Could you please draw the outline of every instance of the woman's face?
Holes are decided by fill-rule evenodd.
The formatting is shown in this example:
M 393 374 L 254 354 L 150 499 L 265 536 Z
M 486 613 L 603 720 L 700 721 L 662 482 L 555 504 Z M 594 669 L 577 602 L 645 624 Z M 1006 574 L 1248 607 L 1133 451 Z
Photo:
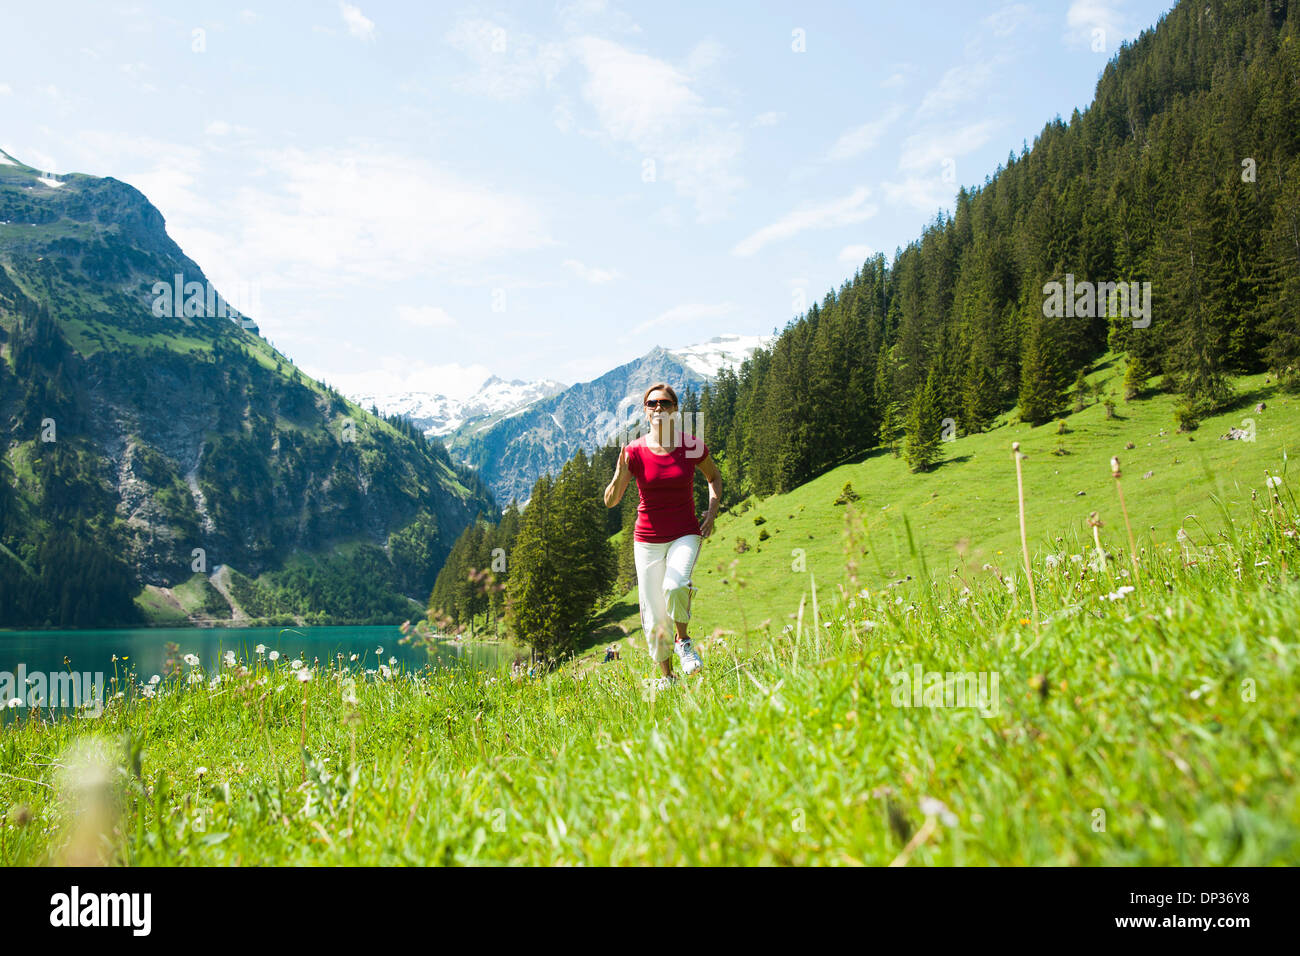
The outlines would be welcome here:
M 654 427 L 669 420 L 676 409 L 675 403 L 670 395 L 662 390 L 655 390 L 645 400 L 645 411 L 650 422 Z

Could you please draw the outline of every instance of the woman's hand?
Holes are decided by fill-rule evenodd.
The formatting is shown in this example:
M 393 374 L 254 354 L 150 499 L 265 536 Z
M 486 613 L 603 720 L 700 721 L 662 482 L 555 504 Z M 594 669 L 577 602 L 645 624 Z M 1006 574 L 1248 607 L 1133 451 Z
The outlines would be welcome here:
M 619 504 L 632 478 L 626 448 L 621 448 L 617 460 L 615 473 L 604 493 L 604 504 L 611 509 Z
M 701 535 L 704 538 L 708 538 L 712 532 L 716 515 L 715 511 L 711 509 L 706 512 L 704 518 L 700 521 Z

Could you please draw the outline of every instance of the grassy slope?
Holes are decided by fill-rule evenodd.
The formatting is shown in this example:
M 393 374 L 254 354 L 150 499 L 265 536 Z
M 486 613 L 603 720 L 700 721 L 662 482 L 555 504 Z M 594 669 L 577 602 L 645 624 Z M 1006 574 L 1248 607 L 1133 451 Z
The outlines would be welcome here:
M 817 627 L 810 609 L 802 630 L 741 653 L 721 639 L 712 643 L 705 672 L 658 696 L 641 688 L 639 663 L 622 662 L 527 682 L 457 670 L 363 680 L 350 689 L 335 671 L 316 670 L 305 685 L 284 664 L 226 671 L 218 685 L 176 681 L 151 700 L 132 689 L 97 719 L 10 725 L 0 752 L 0 865 L 104 860 L 134 863 L 567 863 L 1268 864 L 1300 859 L 1300 786 L 1297 781 L 1300 602 L 1295 498 L 1287 496 L 1289 538 L 1276 517 L 1245 516 L 1222 547 L 1206 549 L 1191 567 L 1165 548 L 1149 556 L 1137 591 L 1111 602 L 1112 578 L 1069 563 L 1040 577 L 1040 605 L 1051 621 L 1035 636 L 1024 595 L 979 585 L 972 595 L 938 594 L 913 608 L 888 599 L 830 611 L 831 627 Z M 981 671 L 999 676 L 989 717 L 972 709 L 895 706 L 893 682 L 919 664 L 926 671 Z
M 695 636 L 767 622 L 775 632 L 791 621 L 812 575 L 824 592 L 848 585 L 845 548 L 846 508 L 832 504 L 847 481 L 861 497 L 855 508 L 864 519 L 871 546 L 858 564 L 859 585 L 875 591 L 909 575 L 921 577 L 920 564 L 910 553 L 906 523 L 931 575 L 942 579 L 965 562 L 967 578 L 991 577 L 981 567 L 990 563 L 1005 572 L 1021 562 L 1015 469 L 1010 447 L 1014 440 L 1022 445 L 1029 547 L 1038 556 L 1062 550 L 1077 539 L 1092 541 L 1087 516 L 1096 509 L 1104 522 L 1102 541 L 1107 550 L 1128 552 L 1127 538 L 1108 464 L 1112 454 L 1121 457 L 1127 503 L 1139 549 L 1172 543 L 1186 516 L 1189 533 L 1197 533 L 1197 522 L 1212 530 L 1223 524 L 1210 495 L 1218 495 L 1236 515 L 1256 490 L 1262 493 L 1265 473 L 1280 473 L 1284 454 L 1300 449 L 1300 397 L 1267 385 L 1263 375 L 1237 379 L 1238 401 L 1230 411 L 1207 420 L 1191 436 L 1175 433 L 1172 396 L 1163 395 L 1116 405 L 1117 418 L 1108 421 L 1099 403 L 1066 418 L 1065 456 L 1053 455 L 1058 443 L 1056 422 L 1036 428 L 1002 419 L 993 430 L 943 444 L 944 463 L 927 474 L 911 474 L 904 460 L 879 451 L 860 463 L 844 465 L 790 492 L 761 500 L 741 515 L 722 514 L 699 559 L 691 631 Z M 608 609 L 601 622 L 635 632 L 635 651 L 642 649 L 635 590 Z M 1256 442 L 1224 441 L 1218 438 L 1248 417 L 1256 422 Z M 1105 362 L 1090 378 L 1107 381 L 1117 391 L 1124 368 Z M 792 571 L 792 549 L 805 549 L 807 574 Z M 598 635 L 593 655 L 620 632 L 608 625 Z M 751 550 L 737 554 L 737 539 L 745 538 Z M 1253 410 L 1260 400 L 1268 405 L 1263 414 Z

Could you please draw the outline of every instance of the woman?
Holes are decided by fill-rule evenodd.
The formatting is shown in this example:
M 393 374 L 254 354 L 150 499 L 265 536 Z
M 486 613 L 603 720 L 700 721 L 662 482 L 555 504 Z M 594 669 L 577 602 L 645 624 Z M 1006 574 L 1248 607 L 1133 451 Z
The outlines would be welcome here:
M 651 658 L 659 664 L 663 675 L 656 684 L 662 689 L 675 683 L 671 660 L 675 650 L 685 674 L 691 674 L 703 665 L 688 635 L 693 570 L 703 538 L 710 535 L 720 503 L 721 475 L 702 440 L 681 433 L 677 394 L 670 386 L 660 382 L 647 390 L 642 401 L 650 425 L 649 433 L 628 444 L 619 454 L 615 475 L 603 493 L 606 507 L 618 506 L 633 476 L 640 495 L 633 541 L 642 624 Z M 694 474 L 697 467 L 710 484 L 709 507 L 702 523 L 697 517 L 694 504 Z M 668 633 L 676 633 L 672 644 L 667 640 Z

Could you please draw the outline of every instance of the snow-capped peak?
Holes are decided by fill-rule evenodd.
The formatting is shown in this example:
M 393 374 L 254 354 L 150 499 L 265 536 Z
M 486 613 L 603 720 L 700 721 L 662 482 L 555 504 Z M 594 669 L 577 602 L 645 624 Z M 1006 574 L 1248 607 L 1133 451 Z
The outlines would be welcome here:
M 757 349 L 767 347 L 774 341 L 774 336 L 727 334 L 722 334 L 702 343 L 668 351 L 690 369 L 712 379 L 723 367 L 737 367 Z
M 402 415 L 408 418 L 430 438 L 445 436 L 455 431 L 467 422 L 490 417 L 522 407 L 542 398 L 559 393 L 567 386 L 551 379 L 528 383 L 520 380 L 506 381 L 492 374 L 468 397 L 458 398 L 437 393 L 415 391 L 382 395 L 371 394 L 358 396 L 354 399 L 362 408 L 378 407 L 382 413 Z

